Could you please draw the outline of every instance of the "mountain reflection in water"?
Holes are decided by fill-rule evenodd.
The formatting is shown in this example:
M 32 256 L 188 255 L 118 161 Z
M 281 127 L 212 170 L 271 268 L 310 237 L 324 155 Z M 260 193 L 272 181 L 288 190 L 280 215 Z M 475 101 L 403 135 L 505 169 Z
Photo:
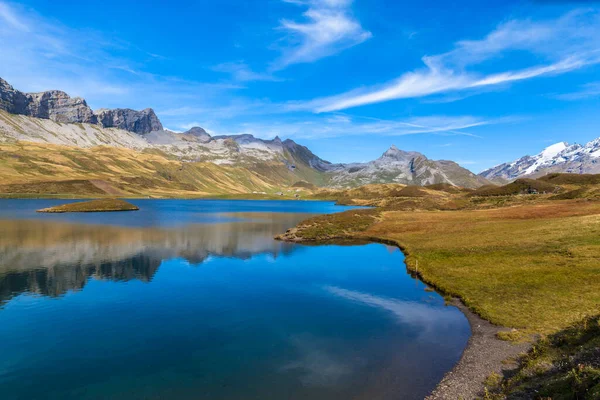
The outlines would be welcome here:
M 130 228 L 114 226 L 74 224 L 31 220 L 0 220 L 0 305 L 23 292 L 55 297 L 63 295 L 69 291 L 82 289 L 90 278 L 118 281 L 128 281 L 134 279 L 149 283 L 165 259 L 182 258 L 191 264 L 201 264 L 210 257 L 232 257 L 246 260 L 257 254 L 269 254 L 274 257 L 301 248 L 287 243 L 275 241 L 273 237 L 311 215 L 309 214 L 283 213 L 236 213 L 229 215 L 241 221 L 212 224 L 193 224 L 175 229 L 157 228 Z
M 457 361 L 469 337 L 469 324 L 457 308 L 447 307 L 439 294 L 425 291 L 426 285 L 407 274 L 401 251 L 380 244 L 307 246 L 277 242 L 272 238 L 311 215 L 343 211 L 326 202 L 280 202 L 157 200 L 139 201 L 142 211 L 138 213 L 37 215 L 34 210 L 52 205 L 48 200 L 4 200 L 0 208 L 0 393 L 1 400 L 38 399 L 60 400 L 209 399 L 369 400 L 422 399 Z

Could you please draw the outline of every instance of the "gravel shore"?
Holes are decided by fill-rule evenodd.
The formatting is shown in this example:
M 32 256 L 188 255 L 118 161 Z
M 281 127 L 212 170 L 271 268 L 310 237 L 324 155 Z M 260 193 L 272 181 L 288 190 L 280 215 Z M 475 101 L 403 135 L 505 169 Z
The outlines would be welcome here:
M 484 390 L 484 380 L 494 372 L 502 374 L 516 368 L 516 362 L 506 362 L 516 358 L 520 353 L 528 351 L 531 346 L 531 343 L 514 343 L 498 339 L 496 334 L 501 331 L 506 331 L 506 328 L 496 326 L 484 320 L 472 312 L 458 300 L 454 300 L 453 304 L 465 314 L 471 326 L 472 335 L 461 358 L 452 370 L 448 372 L 426 400 L 467 400 L 480 398 Z

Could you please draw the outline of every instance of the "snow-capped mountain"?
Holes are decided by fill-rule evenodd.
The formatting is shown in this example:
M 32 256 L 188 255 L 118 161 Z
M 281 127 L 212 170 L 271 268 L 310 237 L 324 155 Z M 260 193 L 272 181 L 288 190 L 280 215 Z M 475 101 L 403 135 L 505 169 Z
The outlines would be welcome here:
M 600 137 L 584 145 L 576 144 L 570 145 L 566 142 L 562 142 L 551 145 L 535 156 L 525 156 L 510 163 L 504 163 L 484 171 L 479 174 L 481 176 L 489 180 L 501 183 L 509 182 L 524 176 L 531 177 L 538 177 L 554 172 L 583 174 L 584 173 L 600 173 Z

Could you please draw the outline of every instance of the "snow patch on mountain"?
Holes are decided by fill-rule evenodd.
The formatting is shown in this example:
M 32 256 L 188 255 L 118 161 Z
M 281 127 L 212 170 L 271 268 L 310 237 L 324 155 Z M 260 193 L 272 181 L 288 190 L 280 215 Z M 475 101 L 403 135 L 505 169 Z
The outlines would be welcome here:
M 568 144 L 565 142 L 561 142 L 552 145 L 543 150 L 537 157 L 537 159 L 530 167 L 525 170 L 525 174 L 530 174 L 536 171 L 540 167 L 548 163 L 552 163 L 555 158 L 563 151 L 568 148 Z
M 499 165 L 484 171 L 478 175 L 490 180 L 503 183 L 512 181 L 522 177 L 531 177 L 533 178 L 556 172 L 561 173 L 600 173 L 600 137 L 584 145 L 576 144 L 570 145 L 565 142 L 560 142 L 548 147 L 536 156 L 525 156 L 512 162 Z

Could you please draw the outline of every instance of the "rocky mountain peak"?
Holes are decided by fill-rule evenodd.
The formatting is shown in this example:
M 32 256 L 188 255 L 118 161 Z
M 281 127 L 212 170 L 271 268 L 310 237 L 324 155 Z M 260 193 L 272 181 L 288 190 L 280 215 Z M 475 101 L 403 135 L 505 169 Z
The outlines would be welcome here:
M 38 118 L 49 119 L 61 123 L 97 123 L 97 119 L 93 112 L 88 106 L 84 99 L 78 97 L 72 98 L 65 92 L 57 90 L 53 90 L 37 93 L 24 93 L 15 89 L 7 82 L 0 78 L 0 109 L 4 110 L 10 113 L 30 116 Z
M 56 122 L 63 123 L 87 123 L 96 124 L 98 121 L 96 116 L 84 99 L 77 97 L 72 98 L 65 92 L 58 90 L 52 90 L 38 93 L 28 93 L 30 100 L 27 107 L 27 114 L 39 118 L 50 119 Z
M 4 79 L 0 78 L 0 109 L 11 113 L 51 120 L 60 123 L 80 123 L 99 124 L 106 128 L 113 127 L 140 134 L 163 130 L 162 124 L 153 110 L 149 108 L 139 111 L 128 109 L 117 109 L 111 110 L 101 109 L 96 112 L 92 111 L 85 100 L 79 97 L 71 97 L 63 91 L 57 90 L 52 90 L 36 93 L 24 93 L 15 89 Z
M 14 89 L 8 82 L 1 78 L 0 79 L 0 109 L 15 114 L 26 114 L 28 104 L 31 101 L 26 94 Z
M 202 143 L 207 143 L 211 141 L 212 137 L 206 131 L 206 130 L 200 127 L 192 127 L 192 128 L 185 132 L 183 133 L 186 135 L 191 135 L 195 137 Z
M 421 157 L 426 158 L 420 153 L 411 151 L 409 152 L 402 150 L 398 149 L 394 144 L 387 150 L 386 150 L 380 158 L 380 160 L 386 160 L 386 159 L 394 161 L 400 161 L 405 162 L 416 157 Z
M 151 133 L 150 132 L 163 130 L 163 126 L 152 108 L 147 108 L 141 111 L 138 111 L 126 108 L 127 109 L 101 109 L 96 111 L 98 118 L 98 122 L 103 126 L 107 128 L 117 128 L 141 134 Z

